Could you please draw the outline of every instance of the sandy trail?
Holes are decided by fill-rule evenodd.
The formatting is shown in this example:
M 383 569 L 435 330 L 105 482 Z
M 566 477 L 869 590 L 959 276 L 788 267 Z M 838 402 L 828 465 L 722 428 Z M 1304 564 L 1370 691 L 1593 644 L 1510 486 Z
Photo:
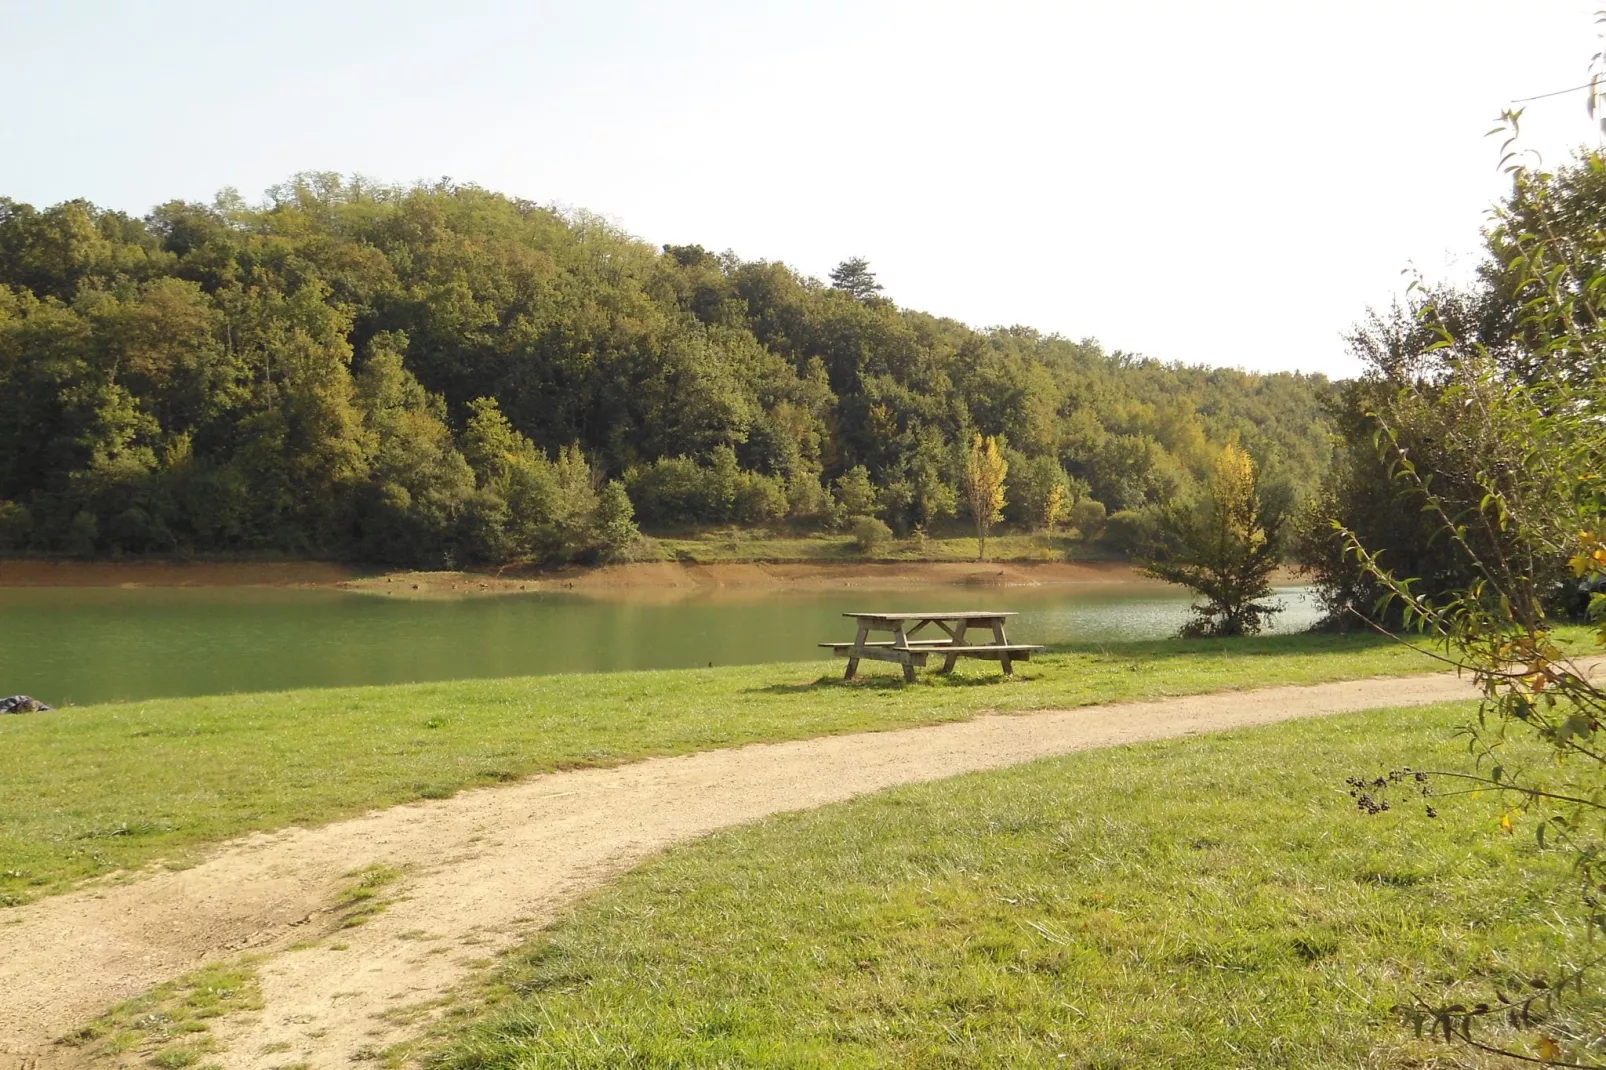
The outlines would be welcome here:
M 1391 705 L 1415 705 L 1474 696 L 1468 681 L 1438 674 L 1223 693 L 1023 715 L 993 716 L 938 726 L 741 747 L 603 769 L 545 775 L 514 785 L 399 807 L 324 826 L 255 835 L 223 845 L 201 866 L 51 898 L 0 916 L 0 1067 L 50 1067 L 76 1058 L 52 1041 L 125 999 L 202 964 L 250 948 L 274 953 L 262 968 L 265 1010 L 219 1021 L 213 1030 L 227 1047 L 216 1059 L 229 1068 L 269 1068 L 303 1061 L 320 1068 L 346 1065 L 359 1049 L 393 1044 L 417 1030 L 398 1012 L 444 995 L 493 955 L 611 876 L 671 844 L 779 812 L 813 807 L 891 786 L 1000 767 L 1079 750 Z M 313 947 L 291 950 L 291 945 L 328 932 L 330 903 L 350 871 L 371 862 L 406 867 L 398 901 L 368 924 Z

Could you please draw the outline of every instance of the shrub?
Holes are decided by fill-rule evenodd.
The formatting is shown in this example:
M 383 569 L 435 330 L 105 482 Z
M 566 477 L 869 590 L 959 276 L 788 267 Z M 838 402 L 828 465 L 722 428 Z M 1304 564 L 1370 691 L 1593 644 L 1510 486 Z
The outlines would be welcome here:
M 99 528 L 99 523 L 95 515 L 87 510 L 81 510 L 74 515 L 68 527 L 61 547 L 70 555 L 78 557 L 92 557 L 96 551 Z
M 871 515 L 875 512 L 877 504 L 876 491 L 869 477 L 868 470 L 861 464 L 850 469 L 835 481 L 835 499 L 838 513 L 850 523 L 854 517 Z
M 788 515 L 797 519 L 818 518 L 823 519 L 829 516 L 831 509 L 830 496 L 821 485 L 818 475 L 813 473 L 798 473 L 787 479 L 785 486 L 788 505 Z
M 765 525 L 777 522 L 786 517 L 789 505 L 785 483 L 780 478 L 751 472 L 743 472 L 737 477 L 732 519 L 743 525 Z
M 626 475 L 626 489 L 642 520 L 650 525 L 665 526 L 681 525 L 710 520 L 710 496 L 704 469 L 690 458 L 681 456 L 660 458 L 648 465 L 631 469 Z
M 1120 510 L 1108 517 L 1103 530 L 1103 541 L 1111 547 L 1127 554 L 1141 553 L 1153 540 L 1155 531 L 1154 517 L 1146 511 L 1134 510 Z
M 792 486 L 779 477 L 742 470 L 737 464 L 735 452 L 724 445 L 714 448 L 707 466 L 685 456 L 661 458 L 647 465 L 633 468 L 625 474 L 625 489 L 643 521 L 654 527 L 735 523 L 758 526 L 782 520 L 792 508 Z M 801 507 L 811 506 L 809 480 L 800 480 L 794 485 Z M 814 496 L 819 494 L 817 481 L 812 481 Z
M 0 501 L 0 551 L 12 551 L 25 549 L 29 545 L 33 531 L 33 518 L 27 507 L 20 503 L 8 501 Z
M 855 546 L 860 553 L 868 555 L 885 546 L 892 539 L 892 532 L 888 525 L 879 519 L 868 516 L 857 516 L 849 522 Z
M 1086 496 L 1087 487 L 1069 476 L 1053 455 L 1027 456 L 1013 449 L 1005 449 L 1008 464 L 1010 489 L 1009 500 L 1003 510 L 1005 519 L 1025 530 L 1040 528 L 1052 530 L 1067 520 L 1072 503 Z
M 511 512 L 506 501 L 496 491 L 481 489 L 470 495 L 457 522 L 459 542 L 470 558 L 476 561 L 499 564 L 509 561 L 517 555 L 518 549 L 515 541 L 509 533 Z
M 1104 534 L 1106 525 L 1106 508 L 1103 503 L 1089 498 L 1084 498 L 1071 506 L 1069 512 L 1069 525 L 1076 529 L 1084 541 L 1093 541 L 1098 539 Z
M 608 482 L 601 492 L 595 515 L 594 540 L 598 556 L 603 561 L 622 561 L 630 559 L 632 548 L 641 535 L 634 519 L 634 509 L 623 484 L 616 480 Z

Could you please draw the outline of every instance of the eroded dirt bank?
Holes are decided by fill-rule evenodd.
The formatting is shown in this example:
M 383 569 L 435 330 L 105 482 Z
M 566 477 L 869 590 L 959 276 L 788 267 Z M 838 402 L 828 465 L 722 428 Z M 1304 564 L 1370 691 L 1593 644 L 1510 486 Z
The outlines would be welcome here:
M 527 573 L 512 571 L 495 574 L 448 572 L 412 572 L 353 578 L 340 585 L 350 590 L 396 597 L 456 597 L 529 591 L 557 591 L 603 598 L 676 598 L 701 592 L 745 592 L 808 591 L 849 588 L 871 590 L 942 586 L 1033 586 L 1070 584 L 1151 583 L 1126 562 L 1010 563 L 899 562 L 693 564 L 676 562 L 657 562 Z
M 52 1042 L 119 1002 L 200 965 L 252 949 L 272 954 L 262 969 L 264 1010 L 217 1021 L 213 1032 L 226 1047 L 206 1061 L 255 1070 L 296 1063 L 331 1069 L 411 1035 L 419 1026 L 396 1011 L 438 999 L 587 890 L 669 845 L 782 811 L 814 807 L 886 787 L 1010 765 L 1073 751 L 1383 706 L 1417 705 L 1475 696 L 1469 681 L 1443 674 L 1235 692 L 1014 716 L 985 716 L 961 723 L 707 752 L 607 769 L 559 773 L 439 801 L 408 805 L 329 825 L 255 835 L 222 846 L 198 867 L 87 889 L 0 914 L 0 1069 L 76 1067 L 82 1056 Z M 365 926 L 297 950 L 291 946 L 328 929 L 330 906 L 348 873 L 371 862 L 400 867 L 406 872 L 396 903 Z
M 238 562 L 82 561 L 24 558 L 0 558 L 0 587 L 112 587 L 133 586 L 172 587 L 195 586 L 222 587 L 249 586 L 297 587 L 336 586 L 355 579 L 359 574 L 355 569 L 334 563 L 286 561 L 260 562 Z
M 561 591 L 605 597 L 652 596 L 712 590 L 815 590 L 848 587 L 875 589 L 945 585 L 1032 585 L 1107 583 L 1151 583 L 1125 562 L 966 563 L 958 562 L 865 562 L 722 564 L 662 562 L 546 570 L 507 569 L 496 572 L 412 571 L 384 572 L 322 562 L 84 562 L 36 559 L 0 559 L 0 587 L 327 587 L 397 597 L 459 597 L 527 591 Z

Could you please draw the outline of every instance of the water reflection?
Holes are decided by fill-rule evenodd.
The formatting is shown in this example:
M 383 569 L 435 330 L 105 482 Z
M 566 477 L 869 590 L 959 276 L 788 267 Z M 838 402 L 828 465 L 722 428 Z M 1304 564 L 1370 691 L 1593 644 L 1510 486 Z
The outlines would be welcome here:
M 1015 641 L 1051 643 L 1158 638 L 1174 633 L 1189 616 L 1188 597 L 1169 587 L 1125 583 L 983 588 L 949 586 L 876 591 L 857 589 L 791 592 L 713 591 L 671 601 L 606 601 L 544 593 L 443 601 L 404 601 L 325 590 L 186 588 L 0 588 L 0 694 L 28 692 L 57 704 L 291 688 L 816 659 L 818 640 L 851 638 L 844 611 L 987 609 L 1016 611 L 1009 633 Z M 1275 620 L 1274 631 L 1301 630 L 1318 615 L 1303 587 L 1283 587 L 1277 593 L 1288 609 Z

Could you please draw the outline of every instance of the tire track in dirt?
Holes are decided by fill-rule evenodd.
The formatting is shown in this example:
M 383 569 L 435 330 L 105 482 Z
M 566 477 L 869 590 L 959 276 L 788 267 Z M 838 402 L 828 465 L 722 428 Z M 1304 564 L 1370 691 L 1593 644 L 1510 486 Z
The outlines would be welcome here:
M 201 865 L 50 898 L 0 915 L 0 1068 L 70 1066 L 78 1057 L 52 1042 L 122 1001 L 201 965 L 248 949 L 271 953 L 261 970 L 265 1008 L 212 1024 L 226 1050 L 206 1058 L 234 1070 L 261 1070 L 293 1063 L 343 1067 L 359 1049 L 379 1049 L 417 1033 L 415 1010 L 445 996 L 499 952 L 554 916 L 583 893 L 669 845 L 779 812 L 815 807 L 881 789 L 1088 749 L 1386 706 L 1411 706 L 1476 696 L 1468 680 L 1436 674 L 1219 693 L 1028 714 L 986 715 L 964 722 L 704 752 L 610 768 L 558 773 L 436 801 L 414 803 L 323 826 L 254 835 L 222 845 Z M 290 948 L 328 930 L 330 905 L 352 869 L 373 863 L 403 867 L 408 874 L 393 905 L 365 925 L 310 947 Z

